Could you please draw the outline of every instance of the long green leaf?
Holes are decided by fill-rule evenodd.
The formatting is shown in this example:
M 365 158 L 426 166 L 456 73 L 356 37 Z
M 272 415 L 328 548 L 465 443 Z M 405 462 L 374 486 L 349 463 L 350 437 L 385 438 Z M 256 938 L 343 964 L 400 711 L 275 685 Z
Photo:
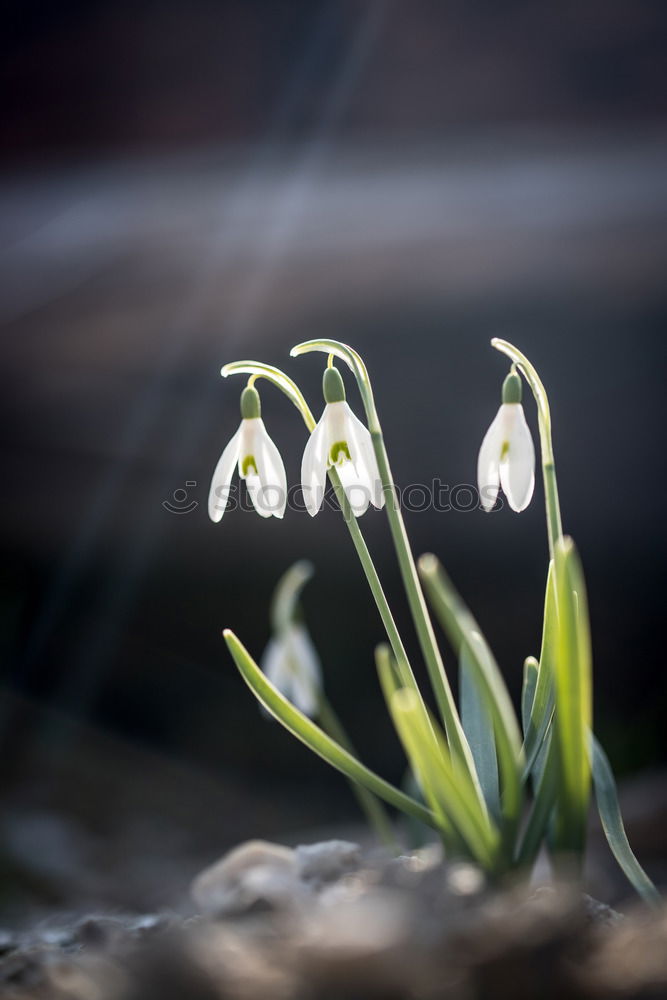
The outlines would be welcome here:
M 554 664 L 558 631 L 558 619 L 554 563 L 552 559 L 549 566 L 545 595 L 542 637 L 537 684 L 531 710 L 530 722 L 527 727 L 524 722 L 524 753 L 526 760 L 523 780 L 527 779 L 533 768 L 553 713 L 554 695 Z
M 557 541 L 554 554 L 558 615 L 558 640 L 556 646 L 555 675 L 555 727 L 559 766 L 559 784 L 556 831 L 556 848 L 579 856 L 583 852 L 590 792 L 591 770 L 588 749 L 588 736 L 592 721 L 592 670 L 589 623 L 584 578 L 574 544 L 569 537 Z
M 523 800 L 523 786 L 522 782 L 523 762 L 521 734 L 509 694 L 497 664 L 474 618 L 460 597 L 435 556 L 427 554 L 420 559 L 420 570 L 430 602 L 455 651 L 459 656 L 463 643 L 468 647 L 470 670 L 486 708 L 493 721 L 502 792 L 501 805 L 504 822 L 504 835 L 507 847 L 512 842 L 520 817 Z
M 404 827 L 407 843 L 412 850 L 417 850 L 427 845 L 433 841 L 433 830 L 409 815 L 405 815 Z M 418 801 L 425 802 L 424 793 L 414 773 L 412 766 L 408 764 L 400 788 Z M 453 849 L 442 836 L 446 857 L 451 858 L 464 855 L 464 848 Z
M 472 752 L 480 783 L 487 806 L 492 816 L 498 820 L 500 813 L 500 803 L 498 769 L 493 722 L 484 700 L 480 695 L 474 678 L 475 670 L 474 666 L 470 661 L 471 655 L 468 645 L 464 642 L 461 647 L 459 662 L 459 694 L 462 725 Z
M 398 734 L 407 756 L 415 782 L 420 786 L 423 797 L 439 820 L 441 836 L 447 852 L 448 856 L 466 856 L 465 844 L 455 828 L 450 817 L 442 808 L 442 804 L 435 791 L 430 770 L 423 767 L 420 759 L 414 759 L 411 755 L 413 744 L 407 744 Z M 394 720 L 392 704 L 394 696 L 401 688 L 401 679 L 389 648 L 386 644 L 381 644 L 376 648 L 375 655 L 376 665 L 382 691 L 390 716 Z M 415 695 L 421 707 L 418 715 L 427 727 L 431 755 L 439 753 L 435 735 L 426 708 L 417 693 Z
M 595 736 L 591 732 L 590 741 L 593 779 L 596 801 L 603 828 L 611 850 L 619 865 L 638 894 L 648 903 L 654 907 L 662 904 L 661 896 L 639 863 L 630 846 L 625 830 L 620 809 L 614 777 L 607 756 Z
M 492 871 L 496 868 L 498 836 L 489 823 L 480 825 L 477 801 L 468 785 L 463 782 L 461 775 L 453 765 L 444 738 L 439 741 L 439 753 L 434 753 L 432 738 L 432 727 L 424 716 L 420 702 L 413 692 L 407 689 L 395 691 L 391 699 L 391 711 L 398 734 L 415 769 L 427 800 L 433 804 L 434 812 L 452 822 L 467 845 L 472 856 L 486 871 Z
M 391 805 L 414 816 L 437 830 L 439 825 L 433 813 L 367 768 L 288 701 L 268 680 L 240 641 L 231 630 L 225 629 L 223 635 L 236 665 L 245 681 L 262 705 L 288 730 L 315 753 L 349 778 L 360 783 Z
M 534 863 L 544 840 L 549 822 L 555 805 L 558 788 L 558 767 L 556 747 L 553 732 L 549 728 L 540 757 L 545 756 L 536 785 L 536 790 L 528 821 L 522 835 L 515 859 L 520 866 L 531 867 Z

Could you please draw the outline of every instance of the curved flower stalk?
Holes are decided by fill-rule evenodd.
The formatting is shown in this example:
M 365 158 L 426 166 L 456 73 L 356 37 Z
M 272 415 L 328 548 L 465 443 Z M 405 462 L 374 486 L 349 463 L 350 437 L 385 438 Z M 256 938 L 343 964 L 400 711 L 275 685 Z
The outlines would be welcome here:
M 315 419 L 303 395 L 294 381 L 278 368 L 260 362 L 245 360 L 245 361 L 226 363 L 221 369 L 220 375 L 225 378 L 232 374 L 248 374 L 250 378 L 248 383 L 250 387 L 260 378 L 265 378 L 282 391 L 300 412 L 309 431 L 312 431 L 315 425 Z
M 287 499 L 287 486 L 285 469 L 279 451 L 267 432 L 262 419 L 259 395 L 253 387 L 247 386 L 241 397 L 241 423 L 238 429 L 223 451 L 214 471 L 209 492 L 208 510 L 211 521 L 220 522 L 227 506 L 234 467 L 238 467 L 239 477 L 245 480 L 253 505 L 260 516 L 283 518 Z
M 494 507 L 501 484 L 511 508 L 516 512 L 522 512 L 528 505 L 533 495 L 535 480 L 535 450 L 521 402 L 522 387 L 520 377 L 512 371 L 503 384 L 502 403 L 482 442 L 478 460 L 478 485 L 482 506 L 488 512 Z
M 321 507 L 328 469 L 335 468 L 353 514 L 358 518 L 365 513 L 370 503 L 379 509 L 384 505 L 384 496 L 378 468 L 369 431 L 354 414 L 346 401 L 343 381 L 336 367 L 327 367 L 322 381 L 326 409 L 307 442 L 302 461 L 302 485 L 306 506 L 311 516 L 315 516 Z

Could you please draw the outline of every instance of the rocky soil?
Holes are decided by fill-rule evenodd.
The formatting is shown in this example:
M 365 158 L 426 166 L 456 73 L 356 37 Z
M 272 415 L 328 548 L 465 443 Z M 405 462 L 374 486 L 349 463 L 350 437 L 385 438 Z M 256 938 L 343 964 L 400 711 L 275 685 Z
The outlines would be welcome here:
M 261 841 L 248 841 L 199 874 L 192 884 L 192 910 L 131 915 L 116 912 L 53 916 L 22 932 L 0 931 L 0 996 L 9 1000 L 352 1000 L 508 999 L 636 999 L 667 997 L 667 911 L 653 914 L 638 906 L 623 915 L 566 886 L 513 886 L 493 891 L 474 867 L 444 862 L 436 845 L 394 859 L 347 841 L 335 840 L 290 848 Z

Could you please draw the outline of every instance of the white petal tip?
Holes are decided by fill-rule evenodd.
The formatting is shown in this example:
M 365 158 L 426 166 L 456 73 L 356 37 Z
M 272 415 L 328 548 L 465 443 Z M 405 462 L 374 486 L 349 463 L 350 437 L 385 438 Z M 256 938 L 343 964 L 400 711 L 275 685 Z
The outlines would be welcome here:
M 504 483 L 504 491 L 508 501 L 509 505 L 514 512 L 520 513 L 528 507 L 533 496 L 535 484 L 535 478 L 533 473 L 528 482 L 523 487 L 523 489 L 517 490 L 516 485 L 510 482 Z
M 478 487 L 478 492 L 480 500 L 480 505 L 483 510 L 488 513 L 492 511 L 496 505 L 497 502 L 499 489 L 495 484 L 483 485 L 479 484 Z
M 509 505 L 514 512 L 519 513 L 523 512 L 529 506 L 532 499 L 533 491 L 532 487 L 525 499 L 518 501 L 514 498 L 508 496 L 508 501 Z

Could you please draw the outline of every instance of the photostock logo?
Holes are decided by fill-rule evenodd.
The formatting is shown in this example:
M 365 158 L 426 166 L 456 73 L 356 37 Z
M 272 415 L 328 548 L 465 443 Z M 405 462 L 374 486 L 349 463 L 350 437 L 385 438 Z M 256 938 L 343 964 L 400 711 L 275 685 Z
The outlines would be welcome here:
M 476 486 L 464 482 L 451 486 L 436 478 L 430 484 L 422 483 L 410 484 L 402 488 L 395 487 L 399 507 L 406 513 L 416 513 L 433 510 L 439 513 L 451 512 L 465 513 L 481 509 L 480 495 Z M 198 487 L 197 481 L 185 481 L 185 487 L 175 489 L 170 500 L 162 501 L 162 506 L 167 512 L 175 514 L 187 514 L 201 506 L 197 500 L 189 499 L 188 488 Z M 221 487 L 219 495 L 220 509 L 229 511 L 237 509 L 250 511 L 254 509 L 247 491 L 234 484 L 227 487 Z M 302 486 L 296 483 L 287 490 L 287 509 L 302 512 L 307 509 L 304 499 Z M 264 507 L 269 510 L 280 509 L 282 505 L 282 497 L 273 485 L 265 488 L 262 497 Z M 363 486 L 355 486 L 351 500 L 353 508 L 358 504 L 361 509 L 366 510 L 370 498 L 365 494 Z M 329 486 L 323 494 L 322 505 L 331 509 L 339 509 L 333 488 Z M 493 509 L 497 511 L 503 508 L 503 500 L 499 497 Z
M 163 508 L 170 513 L 175 514 L 186 514 L 195 510 L 199 505 L 198 501 L 194 500 L 188 500 L 188 488 L 197 487 L 197 481 L 185 481 L 185 488 L 181 487 L 174 490 L 171 500 L 166 500 L 162 501 Z

